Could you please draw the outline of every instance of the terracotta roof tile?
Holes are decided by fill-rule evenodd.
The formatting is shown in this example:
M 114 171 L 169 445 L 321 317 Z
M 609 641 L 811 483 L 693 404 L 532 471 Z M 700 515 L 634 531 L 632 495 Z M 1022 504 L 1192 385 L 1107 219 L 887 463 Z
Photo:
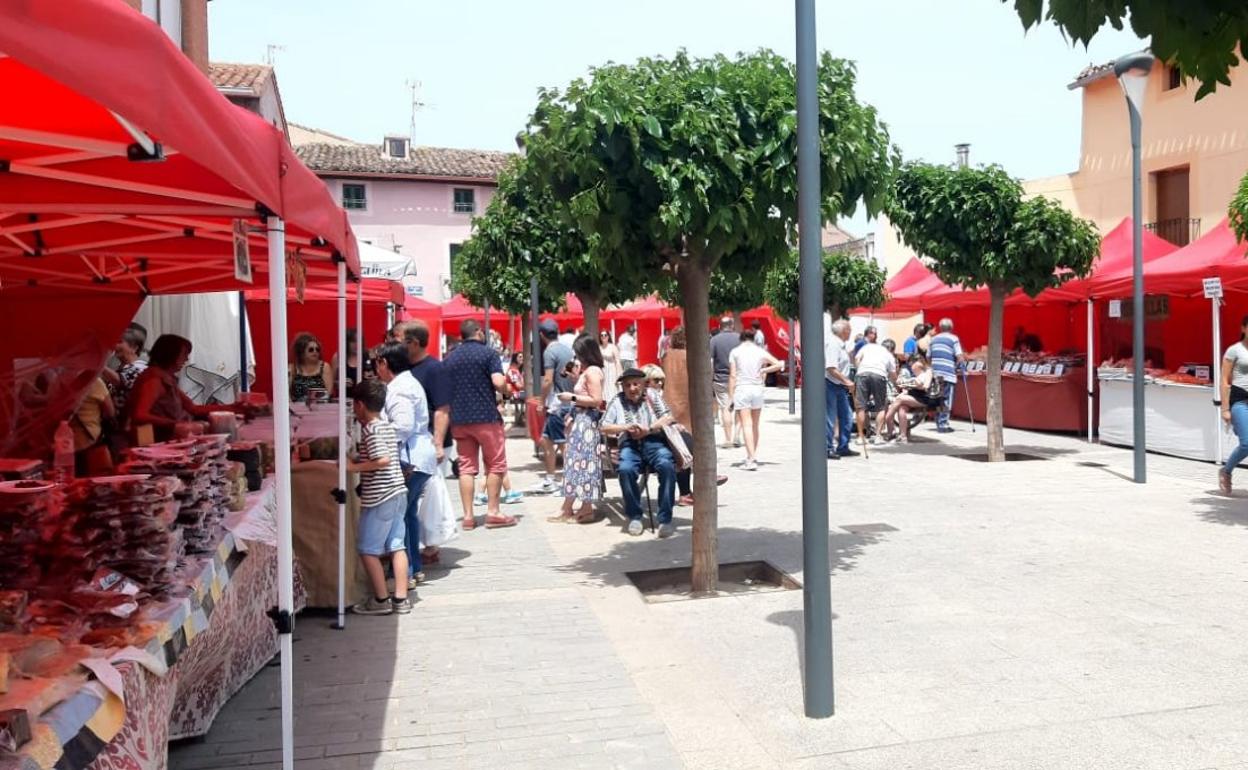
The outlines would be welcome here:
M 249 90 L 257 94 L 274 70 L 271 66 L 256 64 L 228 63 L 215 62 L 209 64 L 209 75 L 213 85 L 219 89 L 238 89 Z
M 320 143 L 311 143 L 295 147 L 297 155 L 314 172 L 407 174 L 417 176 L 450 177 L 495 180 L 515 154 L 494 151 L 425 147 L 412 147 L 406 160 L 386 157 L 379 146 L 362 144 L 352 145 Z

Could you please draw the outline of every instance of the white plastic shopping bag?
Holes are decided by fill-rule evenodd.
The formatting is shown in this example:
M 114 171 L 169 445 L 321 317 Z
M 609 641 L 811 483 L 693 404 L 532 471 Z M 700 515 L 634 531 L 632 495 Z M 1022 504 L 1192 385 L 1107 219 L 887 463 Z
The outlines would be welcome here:
M 454 509 L 444 477 L 441 473 L 434 473 L 426 484 L 419 507 L 419 516 L 423 533 L 423 541 L 426 546 L 441 546 L 456 539 L 459 534 L 459 517 Z

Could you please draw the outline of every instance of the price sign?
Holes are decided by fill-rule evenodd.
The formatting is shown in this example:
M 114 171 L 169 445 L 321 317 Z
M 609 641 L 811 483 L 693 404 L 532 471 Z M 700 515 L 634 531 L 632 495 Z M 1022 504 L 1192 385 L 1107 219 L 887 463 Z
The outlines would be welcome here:
M 1122 300 L 1110 300 L 1108 306 L 1108 316 L 1111 318 L 1122 318 Z
M 1223 297 L 1223 290 L 1220 278 L 1215 277 L 1203 279 L 1203 285 L 1204 297 L 1207 299 L 1214 299 Z

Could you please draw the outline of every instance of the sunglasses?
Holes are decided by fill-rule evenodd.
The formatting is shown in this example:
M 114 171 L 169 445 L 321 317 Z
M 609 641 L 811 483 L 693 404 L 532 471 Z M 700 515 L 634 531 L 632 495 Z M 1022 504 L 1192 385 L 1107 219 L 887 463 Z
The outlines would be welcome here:
M 316 346 L 310 346 L 306 349 L 307 351 L 308 352 L 319 352 L 320 348 Z

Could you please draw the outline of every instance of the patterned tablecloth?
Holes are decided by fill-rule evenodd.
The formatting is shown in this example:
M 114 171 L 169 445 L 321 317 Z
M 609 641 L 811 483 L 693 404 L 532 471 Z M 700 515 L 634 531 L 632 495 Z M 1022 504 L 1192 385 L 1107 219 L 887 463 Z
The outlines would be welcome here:
M 311 409 L 301 403 L 292 405 L 291 431 L 293 440 L 298 441 L 338 436 L 338 405 L 334 403 L 315 404 Z M 239 427 L 239 438 L 246 440 L 269 440 L 275 435 L 273 417 L 259 417 Z
M 190 596 L 147 608 L 144 618 L 161 623 L 159 634 L 143 649 L 128 648 L 115 654 L 106 665 L 93 666 L 96 677 L 38 719 L 32 739 L 12 758 L 0 757 L 0 769 L 41 770 L 159 770 L 166 766 L 168 740 L 205 734 L 222 706 L 278 652 L 277 634 L 267 612 L 276 602 L 275 498 L 271 478 L 260 491 L 250 495 L 247 511 L 227 518 L 227 529 L 216 552 L 199 563 Z M 301 606 L 302 593 L 296 569 L 296 597 Z

